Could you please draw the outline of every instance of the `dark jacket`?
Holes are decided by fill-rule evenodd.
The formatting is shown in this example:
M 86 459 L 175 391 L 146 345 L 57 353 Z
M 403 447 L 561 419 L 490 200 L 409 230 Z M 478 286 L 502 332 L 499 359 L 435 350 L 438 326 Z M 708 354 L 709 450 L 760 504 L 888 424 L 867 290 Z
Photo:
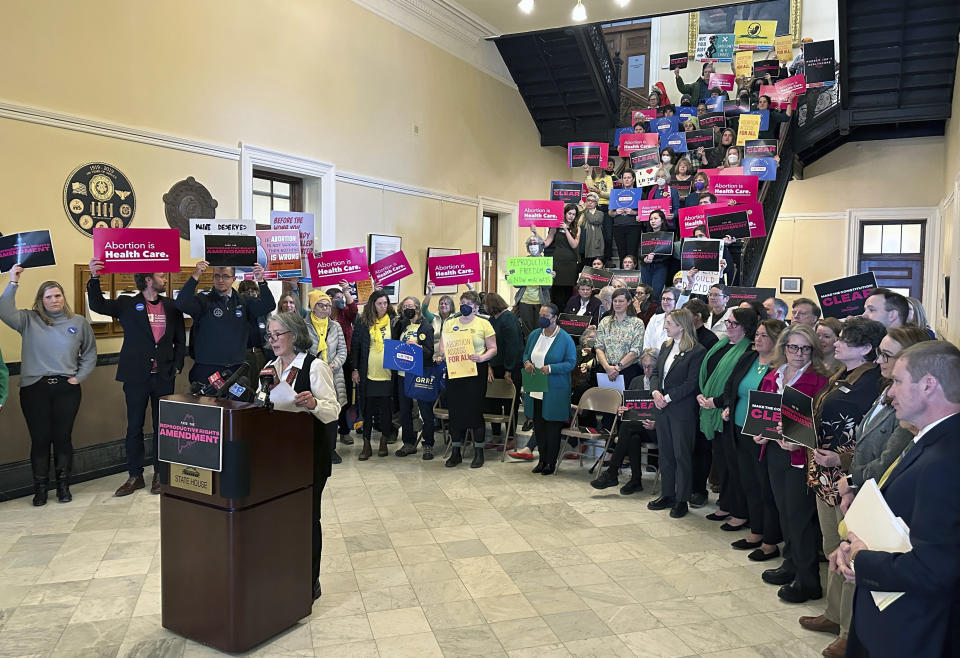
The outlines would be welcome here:
M 733 414 L 739 399 L 739 387 L 742 380 L 748 373 L 755 363 L 758 356 L 757 352 L 751 346 L 743 353 L 738 361 L 735 365 L 724 387 L 724 391 L 719 395 L 714 397 L 714 403 L 717 408 L 729 408 L 731 413 L 731 421 L 732 423 Z
M 421 318 L 418 328 L 417 334 L 418 344 L 422 347 L 423 355 L 423 366 L 425 369 L 433 365 L 434 351 L 434 331 L 431 323 Z M 402 317 L 396 320 L 392 323 L 391 336 L 392 340 L 400 340 L 401 335 L 412 322 Z M 369 332 L 367 332 L 367 338 L 369 342 Z M 364 369 L 366 369 L 366 363 L 364 363 Z
M 704 325 L 701 325 L 696 331 L 698 341 L 708 352 L 719 340 L 716 334 Z
M 365 405 L 368 363 L 371 341 L 370 328 L 364 323 L 362 313 L 356 320 L 352 329 L 352 338 L 350 348 L 350 357 L 355 371 L 359 373 L 359 382 L 356 386 L 357 390 L 356 401 L 362 413 Z
M 544 365 L 550 366 L 547 383 L 547 390 L 543 395 L 541 410 L 543 420 L 568 422 L 571 412 L 570 406 L 571 392 L 571 373 L 576 364 L 577 352 L 573 339 L 564 329 L 557 328 L 557 333 L 545 356 Z M 538 328 L 529 335 L 523 356 L 524 362 L 529 361 L 543 330 Z M 525 393 L 524 398 L 524 413 L 527 418 L 534 418 L 534 404 L 530 393 Z
M 680 76 L 676 76 L 675 79 L 677 88 L 680 93 L 685 95 L 689 95 L 691 99 L 691 106 L 696 107 L 700 101 L 709 97 L 710 88 L 707 82 L 703 81 L 702 76 L 697 78 L 695 81 L 689 84 L 684 83 Z
M 183 316 L 172 299 L 161 295 L 158 300 L 162 305 L 166 319 L 166 330 L 159 342 L 155 342 L 147 314 L 146 301 L 142 293 L 110 300 L 103 297 L 99 277 L 89 279 L 87 286 L 87 299 L 89 308 L 96 312 L 117 318 L 124 331 L 116 376 L 118 382 L 143 382 L 148 381 L 155 359 L 159 376 L 164 379 L 173 379 L 183 366 L 186 352 L 186 342 Z
M 670 395 L 671 401 L 660 413 L 676 417 L 687 415 L 698 416 L 699 407 L 695 398 L 699 392 L 699 372 L 706 350 L 698 343 L 689 351 L 678 354 L 665 378 L 661 374 L 664 370 L 665 363 L 670 350 L 665 344 L 658 356 L 656 367 L 651 380 L 651 391 L 659 391 L 664 395 Z
M 902 518 L 909 529 L 913 550 L 906 553 L 862 550 L 855 557 L 856 588 L 852 623 L 859 639 L 873 658 L 912 656 L 941 657 L 960 655 L 960 497 L 960 420 L 960 415 L 952 415 L 927 432 L 903 457 L 886 482 L 882 493 L 894 516 Z M 903 596 L 882 613 L 872 601 L 871 591 L 906 592 Z
M 274 298 L 266 282 L 259 283 L 260 298 L 242 298 L 235 290 L 231 290 L 229 295 L 222 295 L 214 290 L 196 294 L 197 279 L 190 277 L 184 285 L 176 301 L 177 309 L 193 317 L 194 323 L 191 329 L 191 351 L 197 363 L 206 365 L 231 366 L 244 362 L 248 343 L 251 322 L 256 322 L 256 318 L 269 314 L 276 306 Z
M 600 315 L 600 308 L 601 304 L 598 297 L 592 296 L 587 303 L 587 314 L 591 319 L 591 324 L 595 326 L 599 325 Z M 581 304 L 580 295 L 578 294 L 571 297 L 566 304 L 562 312 L 566 314 L 575 314 L 579 311 Z
M 521 368 L 523 363 L 522 359 L 524 347 L 523 335 L 519 320 L 510 310 L 505 310 L 498 316 L 489 320 L 495 332 L 497 344 L 497 353 L 491 360 L 491 366 L 502 366 L 507 372 L 513 372 Z
M 667 215 L 667 219 L 663 230 L 672 231 L 677 231 L 679 217 L 678 213 L 681 206 L 681 200 L 677 188 L 669 185 L 665 190 L 658 186 L 654 186 L 644 197 L 649 200 L 664 199 L 669 198 L 671 202 L 670 211 Z

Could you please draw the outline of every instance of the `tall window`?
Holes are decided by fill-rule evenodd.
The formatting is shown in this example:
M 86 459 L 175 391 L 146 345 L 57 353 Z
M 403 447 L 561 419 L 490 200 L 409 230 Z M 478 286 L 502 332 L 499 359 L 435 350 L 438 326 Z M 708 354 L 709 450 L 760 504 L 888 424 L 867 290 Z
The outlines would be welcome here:
M 861 222 L 859 272 L 873 271 L 876 276 L 878 285 L 887 287 L 901 294 L 922 299 L 923 287 L 925 228 L 925 220 L 907 220 L 909 221 Z
M 498 246 L 497 233 L 498 215 L 484 213 L 482 221 L 482 292 L 497 292 L 497 252 Z
M 272 210 L 302 212 L 303 208 L 303 179 L 265 171 L 253 170 L 253 218 L 258 225 L 270 225 L 270 214 Z

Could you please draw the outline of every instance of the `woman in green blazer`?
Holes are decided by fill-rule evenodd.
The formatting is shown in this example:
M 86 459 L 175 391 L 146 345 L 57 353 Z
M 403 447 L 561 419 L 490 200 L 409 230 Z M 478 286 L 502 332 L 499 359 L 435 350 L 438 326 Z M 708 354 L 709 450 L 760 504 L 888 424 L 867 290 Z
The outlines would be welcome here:
M 550 303 L 542 305 L 539 312 L 538 328 L 529 334 L 523 358 L 524 370 L 529 373 L 540 372 L 547 375 L 547 390 L 543 392 L 524 392 L 524 412 L 526 417 L 533 420 L 535 432 L 540 449 L 540 460 L 532 472 L 549 475 L 555 472 L 563 424 L 570 419 L 571 373 L 576 363 L 576 349 L 571 336 L 557 325 L 559 310 L 555 304 Z

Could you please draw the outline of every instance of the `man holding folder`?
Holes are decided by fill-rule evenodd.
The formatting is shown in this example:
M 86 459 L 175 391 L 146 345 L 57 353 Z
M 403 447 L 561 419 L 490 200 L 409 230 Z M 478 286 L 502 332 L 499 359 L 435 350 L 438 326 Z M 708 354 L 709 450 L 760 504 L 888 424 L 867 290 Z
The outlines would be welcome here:
M 877 483 L 893 515 L 902 519 L 908 529 L 912 550 L 901 554 L 872 550 L 853 532 L 848 533 L 850 544 L 843 544 L 831 557 L 831 568 L 857 584 L 847 656 L 893 657 L 914 656 L 960 656 L 960 414 L 960 349 L 945 341 L 928 341 L 912 346 L 900 354 L 893 371 L 893 383 L 889 392 L 898 419 L 919 428 L 918 434 Z M 882 611 L 873 600 L 872 592 L 901 592 L 905 593 Z

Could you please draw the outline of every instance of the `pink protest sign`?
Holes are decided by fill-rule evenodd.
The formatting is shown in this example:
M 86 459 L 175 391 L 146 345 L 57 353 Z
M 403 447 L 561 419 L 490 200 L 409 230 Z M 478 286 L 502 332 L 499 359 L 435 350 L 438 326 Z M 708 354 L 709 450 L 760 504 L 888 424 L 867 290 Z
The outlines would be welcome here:
M 94 244 L 94 257 L 104 262 L 103 273 L 176 272 L 180 271 L 180 254 L 179 231 L 175 229 L 117 228 L 95 228 L 93 232 Z
M 309 269 L 313 287 L 321 287 L 334 284 L 344 280 L 350 282 L 369 279 L 370 275 L 366 255 L 366 247 L 356 247 L 326 251 L 316 256 L 308 253 Z
M 796 110 L 798 106 L 798 100 L 796 95 L 784 93 L 773 85 L 762 85 L 759 90 L 759 94 L 768 96 L 771 100 L 770 105 L 771 109 L 778 109 L 782 110 L 791 109 Z
M 758 191 L 758 177 L 749 175 L 722 175 L 710 179 L 710 191 L 719 198 L 721 196 L 735 198 L 737 201 L 756 200 Z
M 559 200 L 555 201 L 543 201 L 521 200 L 519 203 L 519 226 L 527 227 L 532 225 L 543 226 L 560 226 L 563 222 L 564 202 Z
M 640 110 L 632 110 L 632 116 L 631 123 L 635 124 L 639 122 L 651 121 L 657 118 L 657 109 L 642 109 Z
M 711 73 L 709 79 L 709 86 L 711 89 L 717 87 L 724 91 L 733 91 L 735 78 L 734 74 L 727 74 Z
M 407 276 L 413 272 L 406 257 L 402 251 L 398 251 L 370 265 L 370 273 L 375 283 L 379 286 L 383 286 L 394 282 Z
M 689 238 L 693 237 L 695 228 L 702 227 L 706 232 L 707 226 L 707 211 L 714 209 L 724 209 L 729 208 L 727 204 L 716 203 L 701 205 L 679 209 L 679 229 L 681 238 Z
M 806 80 L 804 74 L 798 74 L 776 82 L 774 88 L 784 95 L 797 94 L 806 90 Z
M 648 222 L 650 213 L 655 210 L 659 210 L 663 211 L 666 217 L 669 217 L 671 210 L 671 201 L 668 197 L 661 199 L 641 199 L 638 203 L 638 209 L 637 222 Z
M 608 161 L 609 151 L 609 144 L 602 142 L 574 142 L 568 144 L 568 167 L 573 168 L 580 167 L 584 165 L 599 167 L 606 167 Z
M 618 147 L 620 157 L 629 157 L 630 153 L 648 148 L 659 148 L 659 135 L 656 133 L 626 133 L 620 135 Z
M 438 286 L 455 285 L 462 283 L 481 281 L 480 258 L 478 253 L 470 253 L 448 256 L 443 256 L 428 258 L 428 279 Z

